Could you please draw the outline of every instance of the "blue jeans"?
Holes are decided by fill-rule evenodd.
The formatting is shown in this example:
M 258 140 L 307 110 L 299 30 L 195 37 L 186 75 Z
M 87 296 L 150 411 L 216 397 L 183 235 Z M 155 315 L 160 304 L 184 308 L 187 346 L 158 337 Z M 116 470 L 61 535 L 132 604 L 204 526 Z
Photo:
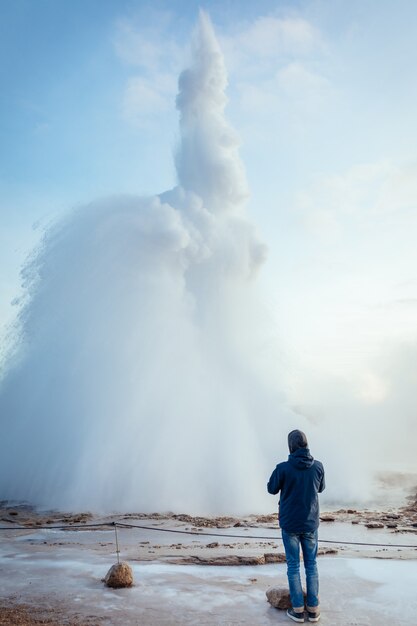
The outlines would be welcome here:
M 292 605 L 294 610 L 299 611 L 304 610 L 304 598 L 301 584 L 300 573 L 300 544 L 303 553 L 304 565 L 306 575 L 307 597 L 307 610 L 316 611 L 319 605 L 319 579 L 316 561 L 318 545 L 318 534 L 317 530 L 313 532 L 291 533 L 282 530 L 282 537 L 284 545 L 287 563 L 287 574 Z

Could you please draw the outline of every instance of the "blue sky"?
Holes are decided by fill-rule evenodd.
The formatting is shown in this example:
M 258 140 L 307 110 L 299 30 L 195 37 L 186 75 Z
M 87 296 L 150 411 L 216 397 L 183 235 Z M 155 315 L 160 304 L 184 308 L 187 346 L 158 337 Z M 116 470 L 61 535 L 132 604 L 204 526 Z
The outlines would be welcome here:
M 227 116 L 243 140 L 241 151 L 252 194 L 248 209 L 269 249 L 269 259 L 262 273 L 269 308 L 277 323 L 277 332 L 303 365 L 347 377 L 353 387 L 373 400 L 383 396 L 388 384 L 375 364 L 402 346 L 416 343 L 417 283 L 417 255 L 415 249 L 417 194 L 417 128 L 415 108 L 417 89 L 415 30 L 417 4 L 411 0 L 380 0 L 277 2 L 263 0 L 255 2 L 207 2 L 202 6 L 209 12 L 224 52 L 229 75 Z M 176 145 L 178 117 L 175 107 L 178 74 L 187 62 L 190 40 L 200 4 L 192 1 L 152 2 L 104 0 L 13 0 L 0 0 L 1 95 L 0 106 L 0 329 L 15 315 L 10 303 L 19 292 L 19 269 L 47 223 L 71 208 L 102 196 L 120 193 L 155 194 L 176 185 L 172 155 Z

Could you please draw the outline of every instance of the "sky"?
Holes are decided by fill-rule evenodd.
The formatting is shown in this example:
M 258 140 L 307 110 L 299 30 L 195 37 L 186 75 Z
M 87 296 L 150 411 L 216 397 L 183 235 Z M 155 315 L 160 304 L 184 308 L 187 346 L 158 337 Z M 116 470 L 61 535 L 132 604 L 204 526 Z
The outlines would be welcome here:
M 47 225 L 72 208 L 111 194 L 154 194 L 176 186 L 173 156 L 178 138 L 177 80 L 190 55 L 190 41 L 200 5 L 209 13 L 224 54 L 229 78 L 227 116 L 241 139 L 241 152 L 251 193 L 247 209 L 269 251 L 260 275 L 272 331 L 283 345 L 280 370 L 293 405 L 303 398 L 303 412 L 319 402 L 334 406 L 334 395 L 377 407 L 393 407 L 395 398 L 407 398 L 408 415 L 416 416 L 412 399 L 416 381 L 417 320 L 417 126 L 415 108 L 417 89 L 415 30 L 417 4 L 411 0 L 387 0 L 223 1 L 219 2 L 106 0 L 0 0 L 0 147 L 0 332 L 5 333 L 17 310 L 12 303 L 20 293 L 20 269 Z

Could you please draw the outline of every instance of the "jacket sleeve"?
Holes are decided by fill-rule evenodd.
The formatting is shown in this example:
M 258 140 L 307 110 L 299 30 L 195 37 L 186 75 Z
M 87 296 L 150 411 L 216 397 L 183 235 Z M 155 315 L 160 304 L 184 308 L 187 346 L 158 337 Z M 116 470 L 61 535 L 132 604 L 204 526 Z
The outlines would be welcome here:
M 325 474 L 323 466 L 322 467 L 322 474 L 319 487 L 318 492 L 321 493 L 324 491 L 326 485 L 325 484 Z
M 281 482 L 282 478 L 280 474 L 279 468 L 278 464 L 275 469 L 272 473 L 267 485 L 267 489 L 270 494 L 275 495 L 280 491 L 281 487 Z

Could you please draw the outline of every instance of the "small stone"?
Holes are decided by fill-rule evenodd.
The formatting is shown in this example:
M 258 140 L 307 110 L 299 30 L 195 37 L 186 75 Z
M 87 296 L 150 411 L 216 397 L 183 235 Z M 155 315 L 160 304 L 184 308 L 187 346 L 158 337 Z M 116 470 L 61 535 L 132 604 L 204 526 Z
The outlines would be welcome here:
M 215 542 L 210 543 L 205 546 L 208 548 L 215 548 L 219 547 L 219 542 L 215 541 Z
M 335 517 L 330 515 L 324 515 L 319 517 L 322 522 L 333 522 L 335 521 Z
M 371 522 L 364 525 L 369 529 L 375 529 L 384 528 L 384 524 L 377 522 Z
M 123 588 L 132 586 L 133 582 L 133 573 L 131 568 L 128 563 L 124 562 L 120 562 L 112 566 L 106 575 L 104 579 L 105 584 L 109 587 L 114 588 Z

